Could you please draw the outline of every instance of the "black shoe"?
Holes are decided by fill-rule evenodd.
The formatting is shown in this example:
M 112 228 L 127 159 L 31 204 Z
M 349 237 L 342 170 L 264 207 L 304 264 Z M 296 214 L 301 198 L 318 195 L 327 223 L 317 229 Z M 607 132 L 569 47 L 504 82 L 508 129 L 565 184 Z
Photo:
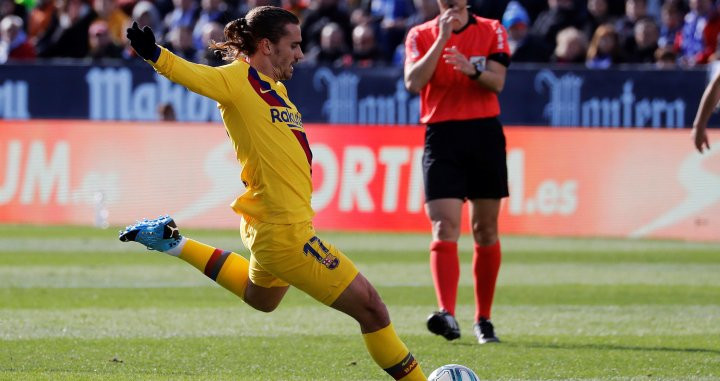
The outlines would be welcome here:
M 459 326 L 455 318 L 451 314 L 443 310 L 441 311 L 435 312 L 428 317 L 427 322 L 427 327 L 429 331 L 437 335 L 441 335 L 450 341 L 460 337 L 460 331 Z
M 479 322 L 478 322 L 473 325 L 473 330 L 480 344 L 489 343 L 495 343 L 500 342 L 499 338 L 495 335 L 494 331 L 494 327 L 490 320 L 488 320 L 481 318 Z

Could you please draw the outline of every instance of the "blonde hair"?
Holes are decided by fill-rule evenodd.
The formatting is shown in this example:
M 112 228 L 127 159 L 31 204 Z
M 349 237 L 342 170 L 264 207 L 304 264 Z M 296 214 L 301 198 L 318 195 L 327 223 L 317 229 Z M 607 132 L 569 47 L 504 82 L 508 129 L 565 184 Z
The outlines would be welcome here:
M 610 24 L 603 24 L 598 27 L 594 33 L 591 41 L 588 48 L 587 53 L 587 59 L 591 60 L 597 57 L 600 43 L 601 39 L 608 36 L 612 38 L 614 42 L 614 48 L 610 53 L 611 57 L 615 58 L 619 49 L 619 37 L 617 32 L 615 28 Z
M 587 49 L 587 39 L 585 35 L 578 29 L 574 27 L 568 27 L 563 29 L 557 34 L 556 38 L 556 42 L 555 55 L 558 57 L 565 57 L 567 54 L 567 49 L 571 41 L 576 41 L 581 44 L 583 51 Z
M 18 16 L 14 15 L 6 15 L 0 22 L 0 30 L 8 30 L 13 26 L 14 26 L 19 29 L 22 29 L 24 24 L 22 19 Z

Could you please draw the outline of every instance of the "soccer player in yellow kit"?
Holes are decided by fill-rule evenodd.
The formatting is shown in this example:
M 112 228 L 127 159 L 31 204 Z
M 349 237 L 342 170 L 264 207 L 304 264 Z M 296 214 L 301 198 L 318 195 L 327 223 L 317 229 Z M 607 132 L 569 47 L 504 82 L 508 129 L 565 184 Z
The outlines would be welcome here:
M 126 32 L 132 47 L 164 77 L 218 102 L 224 124 L 243 169 L 240 177 L 247 190 L 233 202 L 232 207 L 241 217 L 241 239 L 251 253 L 249 261 L 238 254 L 218 249 L 182 236 L 170 216 L 140 221 L 119 234 L 122 241 L 136 241 L 148 247 L 183 259 L 260 311 L 270 312 L 278 306 L 291 284 L 319 301 L 351 316 L 358 322 L 368 351 L 375 362 L 396 380 L 426 380 L 421 368 L 395 331 L 386 308 L 376 290 L 340 250 L 317 237 L 311 220 L 314 215 L 310 202 L 312 190 L 311 173 L 312 156 L 299 112 L 289 98 L 282 81 L 292 77 L 293 67 L 302 57 L 299 21 L 292 13 L 277 7 L 263 6 L 252 9 L 245 18 L 230 22 L 225 28 L 225 42 L 215 43 L 213 48 L 220 50 L 231 63 L 220 67 L 211 67 L 189 62 L 156 45 L 152 30 L 148 27 L 140 29 L 136 23 Z

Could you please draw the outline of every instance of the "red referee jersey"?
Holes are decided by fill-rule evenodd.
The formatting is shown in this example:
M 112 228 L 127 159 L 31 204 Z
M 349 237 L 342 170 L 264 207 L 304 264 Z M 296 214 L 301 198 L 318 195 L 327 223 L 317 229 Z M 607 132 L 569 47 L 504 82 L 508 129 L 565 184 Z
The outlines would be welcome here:
M 453 120 L 464 120 L 499 116 L 500 110 L 497 94 L 484 88 L 464 74 L 455 70 L 441 58 L 431 79 L 421 90 L 421 112 L 420 121 L 425 124 Z M 453 32 L 445 47 L 455 47 L 473 63 L 477 61 L 485 62 L 490 55 L 501 53 L 510 55 L 506 31 L 499 21 L 487 19 L 470 14 L 468 26 L 458 33 Z M 426 54 L 439 34 L 438 17 L 413 28 L 409 31 L 405 44 L 406 62 L 416 62 Z

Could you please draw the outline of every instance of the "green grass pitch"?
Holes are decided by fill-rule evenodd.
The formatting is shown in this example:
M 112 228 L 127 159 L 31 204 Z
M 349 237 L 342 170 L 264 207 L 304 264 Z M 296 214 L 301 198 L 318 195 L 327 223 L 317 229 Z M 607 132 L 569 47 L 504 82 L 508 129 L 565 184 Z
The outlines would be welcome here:
M 356 322 L 292 289 L 278 309 L 270 314 L 257 312 L 180 260 L 116 240 L 116 229 L 100 230 L 88 228 L 0 226 L 0 380 L 388 380 L 366 353 Z M 320 233 L 320 237 L 337 245 L 352 258 L 379 291 L 389 309 L 396 328 L 427 374 L 444 363 L 465 364 L 485 380 L 720 380 L 720 245 L 671 241 L 604 239 L 567 239 L 503 236 L 504 255 L 492 318 L 502 344 L 477 345 L 471 331 L 474 310 L 470 272 L 471 244 L 466 236 L 460 242 L 462 269 L 457 313 L 463 336 L 452 343 L 425 331 L 425 317 L 436 308 L 427 259 L 428 235 Z M 182 230 L 185 235 L 209 244 L 247 255 L 235 231 Z

